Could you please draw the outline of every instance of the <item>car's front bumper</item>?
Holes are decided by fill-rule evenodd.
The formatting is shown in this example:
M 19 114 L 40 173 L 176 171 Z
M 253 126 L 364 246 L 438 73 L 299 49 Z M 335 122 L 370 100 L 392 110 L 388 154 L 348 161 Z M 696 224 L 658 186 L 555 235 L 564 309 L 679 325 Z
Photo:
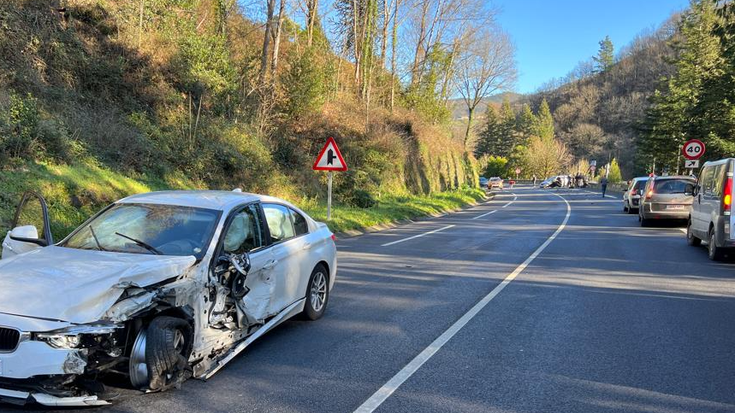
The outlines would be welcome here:
M 19 405 L 23 405 L 31 403 L 37 403 L 45 406 L 56 407 L 72 407 L 101 406 L 111 404 L 107 401 L 101 400 L 96 395 L 92 395 L 75 397 L 59 397 L 44 393 L 13 390 L 0 388 L 0 401 L 7 403 Z

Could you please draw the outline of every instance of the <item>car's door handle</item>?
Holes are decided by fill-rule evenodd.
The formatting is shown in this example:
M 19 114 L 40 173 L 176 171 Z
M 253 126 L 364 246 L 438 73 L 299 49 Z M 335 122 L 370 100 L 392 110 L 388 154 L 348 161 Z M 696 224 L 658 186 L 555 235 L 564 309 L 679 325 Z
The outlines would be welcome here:
M 302 250 L 306 250 L 311 248 L 312 247 L 312 243 L 304 243 L 302 247 Z
M 263 266 L 263 270 L 264 269 L 268 270 L 274 268 L 278 262 L 278 260 L 271 260 Z

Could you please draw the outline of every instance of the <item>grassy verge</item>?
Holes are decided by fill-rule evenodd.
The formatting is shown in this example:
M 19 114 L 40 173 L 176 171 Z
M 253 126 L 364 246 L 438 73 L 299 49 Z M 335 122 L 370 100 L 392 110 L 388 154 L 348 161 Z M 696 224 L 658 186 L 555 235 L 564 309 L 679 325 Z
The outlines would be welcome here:
M 105 206 L 123 197 L 137 193 L 168 189 L 200 189 L 202 185 L 180 176 L 170 176 L 163 178 L 153 178 L 145 176 L 129 177 L 91 163 L 70 166 L 39 163 L 24 163 L 0 170 L 0 238 L 4 237 L 10 226 L 20 195 L 29 189 L 41 193 L 48 203 L 54 237 L 57 241 L 65 236 L 90 216 Z M 480 200 L 485 194 L 479 189 L 464 188 L 438 193 L 427 196 L 384 196 L 376 207 L 360 208 L 335 205 L 332 220 L 327 224 L 335 232 L 358 229 L 452 210 Z M 292 200 L 318 221 L 326 221 L 326 206 L 315 200 Z
M 392 222 L 404 219 L 410 219 L 437 213 L 453 210 L 478 201 L 484 198 L 484 191 L 474 188 L 464 188 L 456 190 L 438 193 L 427 196 L 414 196 L 384 197 L 377 206 L 370 208 L 355 208 L 336 205 L 332 212 L 332 220 L 327 223 L 333 232 L 340 232 L 359 229 Z M 314 204 L 301 205 L 307 213 L 317 220 L 326 222 L 326 205 Z

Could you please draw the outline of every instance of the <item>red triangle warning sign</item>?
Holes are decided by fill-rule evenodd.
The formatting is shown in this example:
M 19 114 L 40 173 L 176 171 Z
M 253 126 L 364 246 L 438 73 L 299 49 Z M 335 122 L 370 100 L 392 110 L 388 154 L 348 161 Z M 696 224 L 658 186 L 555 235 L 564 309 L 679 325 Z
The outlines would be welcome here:
M 332 137 L 329 137 L 325 145 L 321 150 L 313 166 L 313 170 L 340 171 L 345 171 L 348 169 L 343 157 L 339 150 L 335 141 Z

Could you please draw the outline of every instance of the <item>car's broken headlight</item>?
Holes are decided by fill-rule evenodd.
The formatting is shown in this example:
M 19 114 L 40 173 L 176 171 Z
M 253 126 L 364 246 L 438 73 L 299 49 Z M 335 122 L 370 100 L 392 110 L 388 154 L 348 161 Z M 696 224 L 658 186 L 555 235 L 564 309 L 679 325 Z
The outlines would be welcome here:
M 36 340 L 45 342 L 54 348 L 63 349 L 70 349 L 84 347 L 85 338 L 89 338 L 93 340 L 95 336 L 108 336 L 114 334 L 120 326 L 114 325 L 90 325 L 88 326 L 76 326 L 45 333 L 36 333 L 34 337 Z

